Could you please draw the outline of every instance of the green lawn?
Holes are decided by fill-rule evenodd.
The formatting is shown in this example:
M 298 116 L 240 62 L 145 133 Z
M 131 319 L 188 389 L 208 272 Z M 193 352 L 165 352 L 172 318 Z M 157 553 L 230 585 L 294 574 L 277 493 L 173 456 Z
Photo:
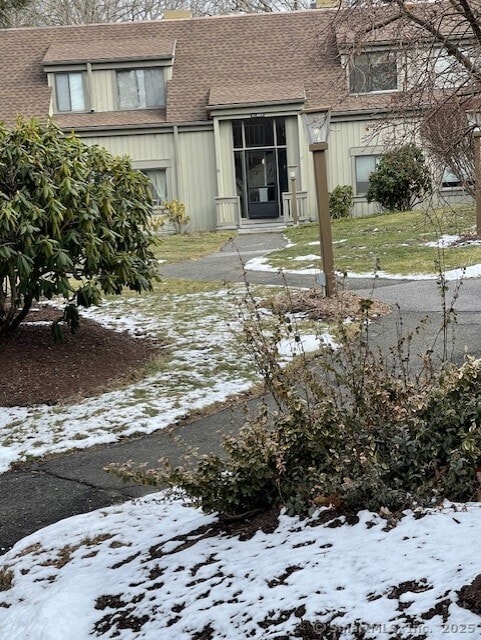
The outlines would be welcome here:
M 429 213 L 420 211 L 380 214 L 374 216 L 333 220 L 332 227 L 335 264 L 336 269 L 343 272 L 360 273 L 372 272 L 377 264 L 377 269 L 394 274 L 409 274 L 414 273 L 433 274 L 439 270 L 439 264 L 445 269 L 468 266 L 481 262 L 481 246 L 451 247 L 441 249 L 426 247 L 425 243 L 439 239 L 443 234 L 454 235 L 470 233 L 474 232 L 475 218 L 474 206 L 461 206 L 454 209 L 437 210 Z M 293 245 L 287 249 L 269 254 L 269 263 L 277 268 L 302 269 L 314 262 L 293 259 L 314 254 L 319 255 L 318 228 L 316 223 L 286 230 L 286 234 Z
M 218 251 L 229 239 L 236 235 L 235 232 L 214 232 L 168 235 L 160 236 L 159 243 L 155 248 L 156 257 L 167 264 L 171 264 L 182 261 L 196 259 Z

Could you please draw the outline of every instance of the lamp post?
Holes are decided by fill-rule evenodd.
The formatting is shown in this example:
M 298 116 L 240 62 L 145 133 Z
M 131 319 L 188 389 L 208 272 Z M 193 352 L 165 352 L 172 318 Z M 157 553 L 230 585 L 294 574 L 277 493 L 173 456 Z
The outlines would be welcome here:
M 330 297 L 335 291 L 335 284 L 333 249 L 328 189 L 326 160 L 325 153 L 328 148 L 327 140 L 329 131 L 330 119 L 330 110 L 305 110 L 302 114 L 309 142 L 309 149 L 313 154 L 318 214 L 320 247 L 323 271 L 320 282 L 325 288 L 326 297 Z
M 297 177 L 298 165 L 288 165 L 289 178 L 291 183 L 291 214 L 294 227 L 297 226 L 299 221 L 298 218 L 297 195 Z

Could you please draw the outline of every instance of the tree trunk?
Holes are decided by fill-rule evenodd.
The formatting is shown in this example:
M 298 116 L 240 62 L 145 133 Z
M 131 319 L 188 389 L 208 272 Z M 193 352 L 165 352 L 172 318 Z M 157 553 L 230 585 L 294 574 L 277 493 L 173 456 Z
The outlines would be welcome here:
M 15 332 L 28 314 L 30 310 L 33 300 L 32 294 L 24 297 L 24 303 L 22 309 L 16 314 L 17 310 L 12 300 L 12 306 L 9 311 L 5 320 L 0 317 L 0 336 Z

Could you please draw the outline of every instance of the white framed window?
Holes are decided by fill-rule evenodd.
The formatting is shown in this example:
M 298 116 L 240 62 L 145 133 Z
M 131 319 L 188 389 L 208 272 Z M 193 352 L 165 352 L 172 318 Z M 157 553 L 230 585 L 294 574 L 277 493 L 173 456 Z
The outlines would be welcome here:
M 441 189 L 464 189 L 468 185 L 473 185 L 473 179 L 468 169 L 460 166 L 457 172 L 447 165 L 443 171 L 441 182 Z
M 165 105 L 165 88 L 164 71 L 162 68 L 154 67 L 153 68 L 122 70 L 116 73 L 118 97 L 118 104 L 120 109 L 130 110 L 148 108 L 161 107 Z
M 355 195 L 362 196 L 366 194 L 369 188 L 369 177 L 376 169 L 382 155 L 377 154 L 375 155 L 358 155 L 354 157 L 355 187 Z
M 84 81 L 84 76 L 82 72 L 64 72 L 55 74 L 55 89 L 57 112 L 80 112 L 86 110 L 85 90 Z
M 398 89 L 398 74 L 396 57 L 393 52 L 385 51 L 380 52 L 367 52 L 356 56 L 351 62 L 349 66 L 349 75 L 350 93 L 355 94 L 376 92 L 383 91 L 393 91 Z
M 446 167 L 443 172 L 442 180 L 441 185 L 442 188 L 458 188 L 462 186 L 462 180 L 448 167 Z
M 142 169 L 141 170 L 149 179 L 153 202 L 153 206 L 161 206 L 164 201 L 167 200 L 167 188 L 166 169 L 160 168 Z

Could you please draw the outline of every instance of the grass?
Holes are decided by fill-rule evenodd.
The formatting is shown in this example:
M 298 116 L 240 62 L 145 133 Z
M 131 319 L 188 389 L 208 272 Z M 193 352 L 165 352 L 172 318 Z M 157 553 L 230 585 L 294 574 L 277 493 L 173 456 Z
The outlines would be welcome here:
M 169 264 L 200 258 L 218 251 L 236 233 L 228 232 L 216 232 L 164 235 L 159 237 L 159 244 L 154 249 L 156 257 L 164 263 Z
M 473 265 L 481 262 L 481 251 L 479 246 L 451 247 L 440 249 L 425 246 L 426 242 L 438 240 L 443 234 L 458 235 L 473 233 L 475 221 L 474 207 L 465 205 L 452 209 L 442 209 L 425 212 L 419 211 L 388 213 L 364 217 L 333 220 L 332 226 L 335 266 L 340 272 L 369 273 L 375 269 L 395 274 L 408 275 L 412 273 L 434 274 L 439 271 L 439 264 L 444 270 Z M 307 267 L 308 262 L 293 259 L 308 255 L 319 254 L 317 225 L 307 225 L 287 230 L 286 234 L 293 245 L 284 250 L 269 254 L 269 263 L 276 268 L 301 269 Z
M 214 281 L 190 280 L 167 278 L 157 283 L 154 284 L 154 294 L 177 295 L 185 295 L 215 292 L 225 288 L 225 283 Z

